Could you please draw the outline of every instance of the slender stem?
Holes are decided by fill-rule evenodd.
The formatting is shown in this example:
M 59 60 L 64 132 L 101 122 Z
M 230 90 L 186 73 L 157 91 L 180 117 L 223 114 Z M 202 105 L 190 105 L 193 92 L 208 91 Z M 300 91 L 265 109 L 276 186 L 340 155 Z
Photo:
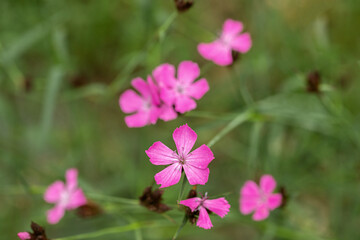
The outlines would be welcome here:
M 180 189 L 177 202 L 179 204 L 182 198 L 184 190 L 186 183 L 186 181 L 187 179 L 185 174 L 183 174 L 182 178 L 183 178 Z
M 186 224 L 188 219 L 186 214 L 185 214 L 181 225 L 180 225 L 178 229 L 174 235 L 172 239 L 173 240 L 175 240 L 178 236 L 182 229 Z

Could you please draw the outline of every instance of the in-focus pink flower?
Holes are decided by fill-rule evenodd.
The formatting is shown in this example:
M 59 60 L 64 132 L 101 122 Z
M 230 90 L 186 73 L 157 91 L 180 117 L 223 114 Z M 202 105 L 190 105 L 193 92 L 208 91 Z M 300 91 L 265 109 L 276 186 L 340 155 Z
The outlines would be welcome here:
M 236 21 L 231 19 L 227 19 L 224 24 L 220 37 L 216 40 L 210 43 L 200 43 L 198 46 L 198 53 L 206 59 L 214 62 L 215 64 L 223 66 L 229 65 L 233 63 L 232 51 L 236 51 L 242 53 L 246 53 L 250 49 L 252 45 L 252 41 L 249 33 L 241 33 L 243 29 L 243 25 L 242 22 Z
M 199 211 L 199 216 L 197 222 L 197 226 L 205 229 L 209 229 L 213 227 L 208 213 L 207 210 L 213 212 L 218 215 L 222 218 L 229 212 L 230 206 L 226 199 L 222 197 L 223 198 L 211 199 L 213 200 L 208 199 L 207 194 L 204 194 L 206 195 L 202 198 L 197 197 L 184 200 L 180 201 L 180 204 L 184 205 L 190 208 L 192 212 L 197 211 Z
M 44 195 L 44 199 L 46 202 L 55 204 L 55 207 L 47 211 L 47 219 L 50 224 L 54 224 L 58 223 L 65 213 L 65 210 L 70 210 L 75 209 L 87 203 L 87 201 L 82 189 L 79 188 L 77 180 L 78 172 L 76 168 L 66 170 L 66 181 L 65 185 L 62 181 L 57 181 L 48 187 Z
M 27 240 L 31 239 L 31 235 L 27 232 L 20 232 L 17 234 L 20 239 L 23 240 Z
M 208 181 L 209 171 L 208 164 L 215 158 L 209 147 L 204 144 L 198 148 L 191 152 L 190 152 L 194 145 L 198 135 L 186 124 L 176 129 L 173 133 L 173 138 L 178 152 L 172 150 L 159 141 L 154 143 L 149 149 L 145 151 L 149 158 L 151 163 L 155 165 L 171 165 L 155 175 L 155 180 L 157 184 L 161 184 L 160 188 L 167 187 L 178 183 L 181 177 L 182 170 L 184 170 L 188 180 L 191 185 L 196 185 L 198 184 L 203 185 Z
M 254 211 L 253 220 L 260 221 L 266 219 L 269 215 L 269 211 L 277 208 L 281 205 L 282 201 L 282 195 L 278 193 L 273 193 L 276 187 L 276 182 L 274 178 L 270 175 L 263 175 L 260 180 L 260 187 L 253 181 L 247 181 L 241 189 L 240 194 L 240 198 L 239 202 L 240 208 L 240 212 L 245 215 L 250 214 Z
M 209 89 L 208 81 L 204 78 L 194 82 L 200 75 L 200 69 L 197 63 L 190 61 L 182 61 L 178 67 L 177 75 L 175 78 L 175 68 L 173 65 L 165 63 L 157 67 L 153 72 L 153 76 L 158 84 L 160 89 L 160 96 L 166 105 L 171 106 L 175 105 L 175 110 L 180 113 L 184 113 L 196 108 L 196 104 L 195 100 L 200 100 Z

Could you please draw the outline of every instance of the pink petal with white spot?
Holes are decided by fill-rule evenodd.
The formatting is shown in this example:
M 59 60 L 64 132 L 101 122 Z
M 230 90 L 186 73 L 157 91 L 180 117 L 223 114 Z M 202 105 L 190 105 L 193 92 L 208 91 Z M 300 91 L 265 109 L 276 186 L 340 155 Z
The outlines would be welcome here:
M 243 26 L 242 22 L 233 20 L 232 19 L 228 19 L 224 22 L 223 26 L 222 37 L 225 38 L 232 38 L 234 37 L 241 32 L 242 32 L 243 28 Z
M 27 232 L 20 232 L 17 234 L 20 239 L 23 240 L 27 240 L 31 239 L 31 235 Z
M 66 209 L 69 210 L 75 209 L 81 206 L 86 204 L 87 202 L 86 198 L 82 190 L 80 189 L 76 189 L 75 191 L 70 194 L 68 202 L 66 206 Z
M 120 96 L 119 100 L 119 104 L 121 109 L 124 113 L 130 113 L 135 112 L 142 108 L 143 104 L 143 99 L 136 93 L 132 90 L 127 90 Z
M 61 200 L 61 194 L 64 190 L 65 192 L 65 187 L 64 183 L 60 181 L 56 181 L 48 187 L 44 195 L 44 200 L 49 203 L 55 203 Z
M 66 181 L 67 189 L 71 190 L 70 191 L 76 188 L 78 184 L 77 180 L 78 176 L 78 172 L 77 169 L 73 168 L 66 170 Z
M 192 97 L 197 100 L 201 99 L 205 93 L 209 91 L 209 87 L 208 83 L 206 79 L 203 78 L 197 81 L 187 88 L 187 95 Z
M 187 199 L 185 200 L 181 200 L 180 203 L 181 204 L 190 208 L 192 212 L 196 210 L 196 209 L 199 205 L 201 201 L 201 198 L 196 197 L 194 198 Z
M 182 83 L 192 83 L 195 79 L 199 77 L 200 73 L 200 69 L 197 63 L 190 61 L 184 61 L 180 63 L 178 67 L 177 79 Z
M 213 61 L 214 63 L 218 65 L 223 66 L 229 65 L 233 63 L 232 52 L 231 48 L 219 40 L 217 40 L 211 43 L 200 43 L 198 46 L 198 51 L 205 59 Z
M 213 212 L 218 215 L 222 218 L 229 212 L 230 206 L 230 205 L 225 198 L 217 198 L 219 199 L 205 200 L 203 206 L 212 212 Z
M 155 68 L 155 69 L 152 74 L 154 78 L 158 84 L 160 88 L 164 87 L 164 86 L 168 87 L 172 87 L 175 86 L 176 81 L 175 74 L 175 68 L 173 65 L 165 63 L 166 64 L 162 64 Z
M 136 78 L 134 78 L 131 82 L 132 86 L 145 98 L 147 98 L 151 96 L 151 93 L 148 85 L 142 78 L 138 77 Z
M 241 53 L 245 53 L 249 51 L 252 45 L 252 42 L 251 37 L 249 33 L 244 33 L 234 38 L 230 43 L 232 48 L 236 51 L 237 51 Z
M 150 162 L 155 165 L 168 165 L 173 163 L 178 162 L 178 155 L 172 150 L 162 143 L 163 142 L 158 141 L 153 144 L 149 149 L 145 151 L 147 155 L 150 159 Z
M 48 223 L 53 224 L 55 224 L 59 222 L 62 217 L 63 217 L 65 212 L 65 208 L 60 206 L 55 206 L 55 207 L 47 211 L 47 219 Z
M 177 113 L 175 112 L 173 107 L 169 105 L 163 104 L 160 109 L 160 113 L 159 118 L 165 121 L 169 121 L 177 118 Z
M 183 114 L 184 113 L 192 110 L 196 108 L 197 104 L 196 103 L 193 99 L 189 97 L 184 95 L 181 95 L 175 99 L 175 110 L 178 112 Z
M 278 193 L 277 194 L 273 194 L 269 197 L 267 201 L 267 205 L 270 210 L 274 210 L 274 209 L 279 207 L 281 205 L 282 201 L 282 195 Z
M 180 164 L 176 163 L 174 163 L 155 175 L 155 179 L 156 183 L 161 185 L 160 188 L 162 188 L 170 186 L 175 184 L 178 183 L 181 177 L 181 173 L 182 167 Z
M 269 210 L 264 203 L 263 205 L 259 206 L 256 210 L 252 218 L 256 221 L 260 221 L 266 219 L 269 215 Z
M 198 220 L 197 221 L 197 226 L 205 229 L 209 229 L 213 227 L 212 223 L 206 209 L 202 207 L 200 207 Z
M 173 138 L 177 148 L 178 154 L 179 155 L 184 154 L 182 155 L 187 155 L 191 150 L 193 147 L 195 143 L 197 138 L 197 134 L 186 124 L 175 129 L 173 133 Z
M 203 169 L 207 168 L 209 163 L 214 159 L 214 155 L 210 149 L 209 147 L 204 144 L 203 145 L 196 149 L 190 153 L 188 155 L 186 159 L 186 164 L 190 165 L 194 167 Z
M 270 175 L 263 175 L 260 180 L 260 187 L 264 193 L 270 194 L 271 193 L 275 190 L 276 186 L 276 182 L 274 178 Z
M 204 185 L 207 183 L 209 175 L 209 168 L 203 169 L 197 168 L 187 164 L 183 165 L 183 166 L 185 173 L 190 185 Z

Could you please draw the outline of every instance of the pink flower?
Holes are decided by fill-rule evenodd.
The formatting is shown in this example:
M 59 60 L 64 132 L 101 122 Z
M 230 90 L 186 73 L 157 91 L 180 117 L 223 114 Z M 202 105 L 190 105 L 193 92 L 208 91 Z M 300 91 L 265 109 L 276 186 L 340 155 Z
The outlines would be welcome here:
M 20 232 L 17 234 L 20 239 L 23 240 L 27 240 L 31 239 L 31 235 L 27 232 Z
M 205 93 L 209 90 L 209 86 L 207 80 L 203 78 L 195 82 L 193 81 L 200 76 L 200 69 L 197 63 L 189 61 L 184 61 L 179 64 L 177 73 L 177 77 L 175 77 L 175 67 L 172 65 L 166 63 L 159 66 L 153 71 L 153 75 L 158 84 L 160 88 L 160 96 L 163 101 L 169 106 L 175 105 L 175 110 L 180 113 L 184 113 L 196 108 L 196 104 L 195 100 L 201 99 Z
M 229 65 L 233 63 L 232 51 L 236 51 L 242 53 L 246 53 L 250 49 L 252 45 L 252 41 L 249 33 L 239 34 L 243 31 L 243 26 L 242 22 L 236 21 L 231 19 L 227 19 L 224 24 L 222 32 L 220 38 L 210 43 L 200 43 L 198 46 L 198 51 L 205 59 L 213 61 L 215 64 L 223 66 Z
M 184 205 L 190 208 L 192 212 L 197 211 L 199 211 L 199 216 L 197 222 L 197 226 L 205 229 L 209 229 L 213 226 L 210 219 L 209 215 L 207 211 L 208 210 L 218 215 L 222 218 L 229 212 L 230 206 L 226 199 L 225 198 L 221 198 L 209 200 L 207 197 L 207 193 L 203 198 L 201 198 L 195 197 L 180 201 L 180 204 Z
M 182 170 L 184 170 L 188 180 L 191 185 L 196 185 L 198 184 L 203 185 L 208 181 L 209 171 L 208 164 L 215 158 L 209 147 L 204 144 L 198 148 L 191 152 L 190 152 L 194 145 L 198 135 L 186 124 L 176 129 L 173 133 L 173 138 L 177 148 L 177 152 L 172 150 L 159 141 L 154 143 L 149 149 L 145 151 L 149 158 L 151 163 L 155 165 L 171 165 L 155 175 L 155 180 L 157 184 L 161 184 L 160 188 L 167 187 L 178 183 L 181 177 Z
M 263 175 L 260 180 L 260 187 L 253 181 L 246 181 L 240 192 L 240 198 L 239 202 L 240 206 L 240 212 L 245 215 L 255 212 L 252 218 L 256 221 L 260 221 L 266 219 L 269 215 L 269 211 L 275 209 L 281 205 L 282 201 L 282 195 L 278 193 L 272 193 L 276 187 L 276 182 L 271 175 Z
M 70 210 L 75 209 L 83 205 L 87 202 L 86 198 L 82 190 L 78 186 L 77 179 L 78 173 L 77 169 L 68 169 L 66 172 L 66 185 L 61 181 L 57 181 L 48 187 L 44 195 L 44 199 L 46 202 L 55 204 L 55 207 L 47 211 L 47 219 L 50 224 L 54 224 L 58 223 L 63 216 L 64 216 L 65 210 Z

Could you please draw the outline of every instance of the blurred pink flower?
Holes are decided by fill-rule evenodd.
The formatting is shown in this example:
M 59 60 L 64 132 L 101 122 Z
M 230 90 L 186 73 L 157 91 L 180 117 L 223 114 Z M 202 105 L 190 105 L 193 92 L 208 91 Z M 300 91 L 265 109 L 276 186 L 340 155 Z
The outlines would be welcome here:
M 199 216 L 197 222 L 197 226 L 205 229 L 209 229 L 213 227 L 208 213 L 207 210 L 213 212 L 218 215 L 222 218 L 229 212 L 230 206 L 226 199 L 222 197 L 223 198 L 220 198 L 209 200 L 206 193 L 205 196 L 202 198 L 197 197 L 184 200 L 180 201 L 180 204 L 184 205 L 190 208 L 192 212 L 197 211 L 199 211 Z
M 23 240 L 27 240 L 31 239 L 31 235 L 27 232 L 20 232 L 17 234 L 20 239 Z
M 83 205 L 87 202 L 86 198 L 82 190 L 78 186 L 77 179 L 78 173 L 77 169 L 72 168 L 66 171 L 66 185 L 61 181 L 57 181 L 48 187 L 44 195 L 44 199 L 46 202 L 55 204 L 55 207 L 47 211 L 47 220 L 50 224 L 54 224 L 58 223 L 65 213 L 65 210 L 70 210 L 75 209 Z
M 271 175 L 263 175 L 260 180 L 260 187 L 253 181 L 247 181 L 241 189 L 239 202 L 240 208 L 240 212 L 245 215 L 249 214 L 254 211 L 253 220 L 260 221 L 266 219 L 269 215 L 269 211 L 277 208 L 281 205 L 282 201 L 282 195 L 278 193 L 273 193 L 276 187 L 276 182 Z
M 165 63 L 157 67 L 153 72 L 153 76 L 158 84 L 160 89 L 160 96 L 166 105 L 170 106 L 174 105 L 176 111 L 180 113 L 184 113 L 192 110 L 196 108 L 196 104 L 195 100 L 201 99 L 205 93 L 209 90 L 209 86 L 207 80 L 203 78 L 195 82 L 193 81 L 200 76 L 200 69 L 197 63 L 190 61 L 184 61 L 179 64 L 177 73 L 177 77 L 175 77 L 175 68 L 173 65 Z
M 233 63 L 232 51 L 236 51 L 242 53 L 248 52 L 252 45 L 252 41 L 249 33 L 245 33 L 239 34 L 243 31 L 243 26 L 242 22 L 236 21 L 231 19 L 227 19 L 224 23 L 222 33 L 218 39 L 210 43 L 200 43 L 198 46 L 198 51 L 205 59 L 213 61 L 215 64 L 223 66 L 229 65 Z
M 149 158 L 151 163 L 155 165 L 171 165 L 155 175 L 155 180 L 157 184 L 161 184 L 160 188 L 167 187 L 178 183 L 181 177 L 182 169 L 184 169 L 186 177 L 191 185 L 196 185 L 198 184 L 203 185 L 208 181 L 209 171 L 208 164 L 215 158 L 209 147 L 204 144 L 198 148 L 191 152 L 190 152 L 194 145 L 198 135 L 186 124 L 176 129 L 173 133 L 173 138 L 177 148 L 177 152 L 172 150 L 159 141 L 154 143 L 149 149 L 145 151 Z

